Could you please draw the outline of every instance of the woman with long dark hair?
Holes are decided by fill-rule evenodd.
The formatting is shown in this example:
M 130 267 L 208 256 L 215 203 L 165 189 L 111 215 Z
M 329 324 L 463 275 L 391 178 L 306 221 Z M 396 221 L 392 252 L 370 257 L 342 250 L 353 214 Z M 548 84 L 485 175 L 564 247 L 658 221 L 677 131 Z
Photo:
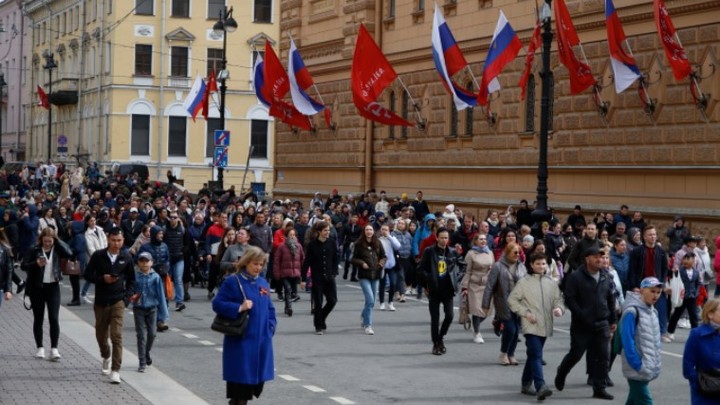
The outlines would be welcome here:
M 385 251 L 376 235 L 372 224 L 365 225 L 363 235 L 356 241 L 353 253 L 352 264 L 358 268 L 358 274 L 359 282 L 365 297 L 365 301 L 364 308 L 362 312 L 362 326 L 366 335 L 374 335 L 374 331 L 372 327 L 372 311 L 378 292 L 379 282 L 380 278 L 384 276 L 383 270 L 386 259 Z
M 274 257 L 273 274 L 274 278 L 280 282 L 280 286 L 284 291 L 283 296 L 285 304 L 285 314 L 289 316 L 293 315 L 292 303 L 300 299 L 297 293 L 297 285 L 300 278 L 300 272 L 302 264 L 304 260 L 304 252 L 302 246 L 297 239 L 297 233 L 295 229 L 291 227 L 286 227 L 284 231 L 285 235 L 285 239 L 283 243 L 278 246 L 275 252 Z

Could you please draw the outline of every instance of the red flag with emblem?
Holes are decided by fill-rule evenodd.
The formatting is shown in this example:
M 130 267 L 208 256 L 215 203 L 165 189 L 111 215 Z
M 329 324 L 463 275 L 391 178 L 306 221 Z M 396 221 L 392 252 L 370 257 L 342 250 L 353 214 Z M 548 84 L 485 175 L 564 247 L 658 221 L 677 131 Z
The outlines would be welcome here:
M 680 81 L 686 77 L 691 73 L 692 69 L 682 45 L 676 39 L 676 31 L 663 1 L 664 0 L 654 0 L 654 14 L 656 26 L 668 61 L 673 71 L 676 81 Z
M 42 88 L 42 87 L 38 85 L 37 87 L 37 91 L 39 98 L 39 104 L 37 105 L 44 107 L 44 108 L 49 110 L 50 108 L 50 104 L 48 96 Z
M 524 100 L 526 96 L 527 85 L 532 67 L 536 51 L 539 47 L 541 43 L 541 24 L 539 19 L 538 19 L 529 44 L 525 61 L 525 68 L 518 84 L 521 89 L 521 94 L 520 99 Z
M 555 8 L 555 19 L 557 36 L 558 52 L 560 60 L 564 66 L 568 69 L 571 88 L 571 94 L 577 94 L 596 83 L 596 81 L 589 66 L 577 59 L 572 48 L 580 43 L 568 10 L 563 0 L 557 0 Z

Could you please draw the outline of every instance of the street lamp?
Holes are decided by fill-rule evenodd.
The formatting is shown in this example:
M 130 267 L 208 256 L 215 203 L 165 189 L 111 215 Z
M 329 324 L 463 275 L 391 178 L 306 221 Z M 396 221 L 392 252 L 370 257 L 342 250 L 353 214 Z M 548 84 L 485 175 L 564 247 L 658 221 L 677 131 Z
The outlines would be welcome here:
M 48 94 L 49 103 L 48 104 L 48 119 L 47 142 L 47 156 L 48 162 L 51 158 L 52 142 L 51 140 L 52 109 L 52 103 L 50 100 L 52 96 L 52 70 L 58 67 L 54 59 L 53 53 L 48 51 L 44 55 L 46 60 L 46 64 L 43 68 L 48 70 L 49 77 Z
M 3 87 L 7 84 L 4 78 L 4 73 L 0 73 L 0 155 L 1 157 L 2 145 L 2 107 Z
M 548 175 L 547 160 L 548 135 L 550 120 L 552 119 L 550 109 L 550 87 L 553 79 L 550 67 L 550 60 L 551 44 L 553 36 L 551 29 L 551 0 L 545 0 L 541 10 L 541 20 L 543 25 L 542 40 L 543 44 L 542 61 L 542 70 L 541 74 L 542 82 L 541 109 L 540 138 L 539 159 L 538 164 L 537 179 L 538 177 L 536 204 L 534 209 L 531 214 L 536 224 L 550 220 L 551 214 L 548 209 L 547 202 L 547 193 L 548 189 L 547 182 Z M 541 232 L 541 228 L 538 225 L 537 232 Z
M 232 16 L 233 9 L 226 6 L 219 12 L 219 20 L 213 26 L 213 32 L 217 35 L 222 35 L 223 39 L 222 58 L 221 62 L 222 68 L 217 77 L 220 83 L 220 104 L 219 108 L 221 129 L 225 131 L 225 99 L 227 87 L 225 82 L 229 76 L 227 69 L 227 61 L 226 57 L 227 47 L 227 33 L 233 33 L 239 26 Z M 218 167 L 218 181 L 220 188 L 224 190 L 223 177 L 224 167 Z

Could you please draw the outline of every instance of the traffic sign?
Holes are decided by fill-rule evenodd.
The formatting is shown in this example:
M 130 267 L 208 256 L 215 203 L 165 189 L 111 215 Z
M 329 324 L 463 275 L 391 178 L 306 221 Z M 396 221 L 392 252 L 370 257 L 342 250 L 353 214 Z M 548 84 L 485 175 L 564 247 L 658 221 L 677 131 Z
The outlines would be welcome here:
M 216 146 L 214 156 L 214 163 L 215 167 L 220 167 L 224 168 L 227 167 L 228 159 L 228 146 Z
M 215 146 L 217 147 L 222 146 L 226 147 L 229 146 L 230 142 L 230 131 L 224 130 L 215 130 L 214 136 L 215 138 Z
M 67 136 L 63 135 L 59 135 L 57 139 L 58 146 L 67 146 L 68 144 L 68 140 Z

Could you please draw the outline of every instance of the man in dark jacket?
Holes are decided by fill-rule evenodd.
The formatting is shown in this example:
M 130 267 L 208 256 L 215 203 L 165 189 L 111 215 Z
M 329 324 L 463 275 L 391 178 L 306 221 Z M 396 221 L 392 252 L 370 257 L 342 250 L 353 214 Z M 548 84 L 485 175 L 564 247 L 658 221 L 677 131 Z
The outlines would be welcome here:
M 338 273 L 338 260 L 336 242 L 330 238 L 330 223 L 323 221 L 318 221 L 311 230 L 313 236 L 305 248 L 305 259 L 301 268 L 301 276 L 305 276 L 309 267 L 311 269 L 312 289 L 312 304 L 314 319 L 315 334 L 322 335 L 327 328 L 326 319 L 337 303 L 337 289 L 335 279 Z M 323 296 L 327 302 L 323 305 Z
M 185 309 L 184 298 L 183 276 L 185 264 L 184 256 L 186 241 L 186 232 L 184 226 L 180 220 L 178 211 L 173 211 L 169 216 L 169 222 L 164 233 L 164 241 L 168 248 L 170 259 L 170 270 L 169 275 L 173 281 L 175 295 L 175 310 L 179 312 Z
M 457 291 L 458 263 L 459 258 L 455 250 L 449 247 L 449 231 L 445 228 L 441 228 L 436 231 L 437 243 L 431 248 L 425 249 L 417 270 L 423 279 L 428 297 L 431 320 L 431 335 L 433 342 L 432 354 L 437 355 L 443 355 L 446 351 L 443 340 L 448 331 L 453 319 L 453 299 Z M 440 304 L 443 305 L 445 316 L 441 327 L 439 322 L 440 314 Z
M 669 240 L 668 251 L 670 255 L 674 255 L 683 245 L 683 240 L 691 234 L 687 226 L 685 226 L 684 218 L 678 214 L 674 219 L 673 224 L 667 229 L 666 234 Z M 663 278 L 659 280 L 664 281 Z
M 110 382 L 116 384 L 120 383 L 119 371 L 122 363 L 122 330 L 124 315 L 124 310 L 135 290 L 135 276 L 133 262 L 129 254 L 120 252 L 124 242 L 121 228 L 117 227 L 110 230 L 108 237 L 108 247 L 94 252 L 89 261 L 85 274 L 85 278 L 96 285 L 96 295 L 94 305 L 94 309 L 96 325 L 96 335 L 102 358 L 102 373 L 110 376 Z M 112 352 L 108 341 L 108 333 L 112 344 Z M 112 365 L 110 360 L 112 354 Z
M 139 217 L 139 213 L 137 207 L 131 207 L 129 211 L 128 218 L 121 221 L 121 227 L 123 232 L 125 247 L 130 248 L 135 242 L 135 241 L 142 231 L 144 223 Z
M 641 280 L 646 277 L 655 277 L 662 282 L 666 282 L 669 272 L 668 257 L 666 252 L 661 246 L 657 244 L 657 229 L 653 226 L 648 224 L 643 231 L 643 244 L 631 251 L 628 270 L 628 283 L 627 288 L 631 291 L 639 291 Z M 664 341 L 667 341 L 668 313 L 668 302 L 667 295 L 670 290 L 666 288 L 664 292 L 660 297 L 655 304 L 658 314 L 658 318 L 660 326 L 660 331 L 663 337 Z
M 597 238 L 597 228 L 596 224 L 591 222 L 587 224 L 583 236 L 573 247 L 568 257 L 568 268 L 564 270 L 566 275 L 579 268 L 583 264 L 582 253 L 591 247 L 601 248 L 600 242 Z
M 563 359 L 557 371 L 555 386 L 560 392 L 564 388 L 567 375 L 587 350 L 589 378 L 593 385 L 593 397 L 608 400 L 615 399 L 606 390 L 608 378 L 609 358 L 609 341 L 611 334 L 615 332 L 617 325 L 614 290 L 612 278 L 607 271 L 601 269 L 601 252 L 595 245 L 587 249 L 582 254 L 585 264 L 568 276 L 564 291 L 565 303 L 572 315 L 570 333 L 571 340 L 570 351 Z

